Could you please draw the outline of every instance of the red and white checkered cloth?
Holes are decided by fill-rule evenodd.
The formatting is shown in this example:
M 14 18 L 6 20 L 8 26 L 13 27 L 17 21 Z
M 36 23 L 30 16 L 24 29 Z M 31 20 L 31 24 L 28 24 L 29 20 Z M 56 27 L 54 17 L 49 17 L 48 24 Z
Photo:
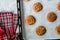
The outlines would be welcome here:
M 5 30 L 3 28 L 4 32 L 6 32 L 6 34 L 2 34 L 8 36 L 8 39 L 9 37 L 13 37 L 15 35 L 15 31 L 16 31 L 17 23 L 18 23 L 18 15 L 17 14 L 13 14 L 12 12 L 0 12 L 0 23 L 2 23 L 5 28 Z M 1 40 L 2 37 L 4 38 L 4 36 L 2 36 L 0 39 Z M 4 40 L 6 40 L 4 39 Z M 5 30 L 6 30 L 6 31 Z

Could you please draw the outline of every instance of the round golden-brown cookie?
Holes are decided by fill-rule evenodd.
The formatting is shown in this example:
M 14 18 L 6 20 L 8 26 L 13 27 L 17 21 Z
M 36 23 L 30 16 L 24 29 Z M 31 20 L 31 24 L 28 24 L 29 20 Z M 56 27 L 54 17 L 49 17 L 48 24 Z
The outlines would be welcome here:
M 55 32 L 60 35 L 60 25 L 59 25 L 55 28 Z
M 36 22 L 36 18 L 35 20 L 34 16 L 30 15 L 26 17 L 26 23 L 30 25 L 34 24 Z
M 25 2 L 29 2 L 31 0 L 24 0 Z
M 56 7 L 59 11 L 60 9 L 60 3 L 59 1 L 56 5 Z
M 53 22 L 57 19 L 57 15 L 53 12 L 49 12 L 47 15 L 47 19 L 49 22 Z
M 35 12 L 37 12 L 41 11 L 43 7 L 41 3 L 37 2 L 35 4 L 34 3 L 32 7 Z
M 36 29 L 36 34 L 40 36 L 44 35 L 46 32 L 46 28 L 43 26 L 38 26 Z

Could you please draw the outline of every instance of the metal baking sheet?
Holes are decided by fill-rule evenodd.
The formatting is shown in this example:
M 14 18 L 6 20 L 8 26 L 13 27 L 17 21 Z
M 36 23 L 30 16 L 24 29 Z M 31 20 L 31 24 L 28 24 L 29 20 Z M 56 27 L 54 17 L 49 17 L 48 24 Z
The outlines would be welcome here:
M 56 8 L 56 3 L 60 2 L 60 0 L 31 0 L 28 2 L 24 2 L 26 1 L 21 0 L 21 6 L 22 10 L 21 8 L 22 14 L 21 12 L 22 20 L 23 24 L 22 22 L 23 28 L 23 38 L 26 40 L 39 40 L 52 39 L 60 39 L 60 35 L 57 35 L 55 32 L 55 27 L 58 25 L 60 25 L 60 21 L 59 23 L 60 19 L 60 10 L 59 12 Z M 38 36 L 35 31 L 36 30 L 36 26 L 37 28 L 40 24 L 41 25 L 45 26 L 47 30 L 46 34 L 42 36 Z M 51 23 L 52 22 L 48 22 L 46 16 L 48 12 L 52 12 L 51 11 L 55 12 L 58 17 L 56 21 Z M 36 19 L 36 23 L 34 25 L 30 25 L 26 24 L 25 19 L 28 15 L 29 17 L 29 15 L 33 15 Z M 43 6 L 43 7 L 42 11 L 38 12 L 37 13 L 33 11 L 32 6 L 35 2 L 36 4 L 36 2 L 40 2 Z M 23 2 L 23 3 L 22 4 L 22 2 Z

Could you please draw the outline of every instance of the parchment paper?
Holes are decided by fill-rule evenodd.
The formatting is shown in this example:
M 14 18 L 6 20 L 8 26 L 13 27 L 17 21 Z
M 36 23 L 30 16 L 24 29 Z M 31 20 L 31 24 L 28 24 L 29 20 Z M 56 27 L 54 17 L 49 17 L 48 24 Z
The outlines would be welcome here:
M 26 36 L 25 38 L 26 38 L 26 40 L 45 40 L 45 39 L 59 39 L 60 38 L 60 35 L 58 35 L 55 33 L 55 28 L 57 25 L 60 25 L 60 11 L 59 11 L 56 9 L 56 3 L 60 2 L 60 0 L 30 0 L 29 2 L 25 2 L 23 1 L 23 9 L 24 9 L 24 28 L 25 28 L 25 33 L 24 33 Z M 39 25 L 42 25 L 46 27 L 47 31 L 46 34 L 42 36 L 38 36 L 35 31 L 37 26 L 38 27 Z M 52 11 L 56 13 L 57 16 L 57 20 L 53 22 L 48 22 L 46 17 L 47 13 Z M 39 2 L 43 5 L 43 8 L 42 11 L 38 12 L 37 13 L 33 11 L 32 6 L 34 3 Z M 36 23 L 34 25 L 28 25 L 28 24 L 26 24 L 25 19 L 27 16 L 32 15 L 36 18 Z M 25 33 L 26 33 L 26 34 Z

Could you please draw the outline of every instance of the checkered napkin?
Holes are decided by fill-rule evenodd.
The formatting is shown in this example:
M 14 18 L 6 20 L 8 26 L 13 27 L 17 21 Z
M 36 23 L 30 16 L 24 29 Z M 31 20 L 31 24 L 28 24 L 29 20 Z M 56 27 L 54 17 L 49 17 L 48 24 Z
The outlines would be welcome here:
M 0 12 L 0 23 L 2 23 L 2 26 L 5 28 L 3 29 L 4 31 L 3 37 L 2 35 L 0 39 L 3 38 L 7 38 L 5 37 L 10 38 L 11 38 L 15 37 L 15 33 L 18 21 L 18 15 L 16 14 L 11 13 L 13 12 Z

